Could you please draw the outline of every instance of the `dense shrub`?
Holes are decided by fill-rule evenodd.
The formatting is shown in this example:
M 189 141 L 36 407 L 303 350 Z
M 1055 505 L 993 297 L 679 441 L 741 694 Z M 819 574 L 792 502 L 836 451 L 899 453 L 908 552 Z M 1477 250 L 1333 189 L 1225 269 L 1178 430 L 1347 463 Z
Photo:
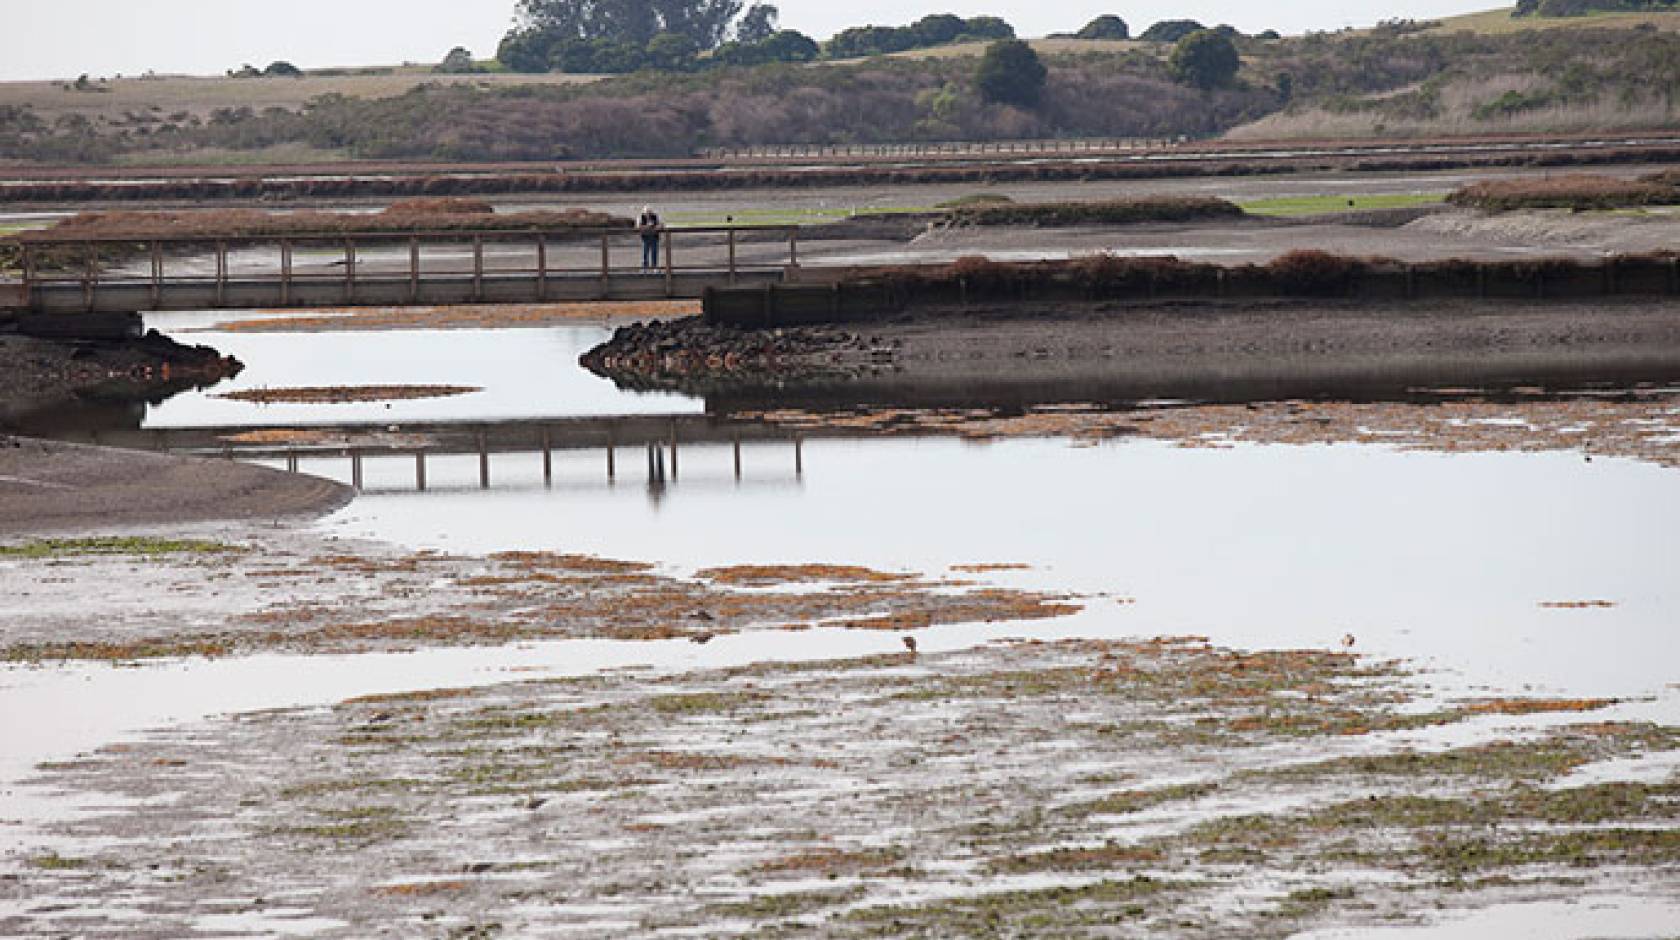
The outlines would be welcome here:
M 1178 80 L 1205 90 L 1227 86 L 1232 83 L 1241 65 L 1240 57 L 1234 43 L 1226 36 L 1215 31 L 1201 30 L 1188 35 L 1177 41 L 1169 61 L 1173 74 Z
M 983 226 L 996 225 L 1036 225 L 1053 226 L 1087 224 L 1127 224 L 1149 222 L 1176 222 L 1241 217 L 1244 213 L 1240 207 L 1223 199 L 1187 197 L 1039 204 L 982 204 L 961 206 L 952 210 L 951 217 L 957 223 Z
M 1589 175 L 1571 175 L 1551 178 L 1489 181 L 1467 185 L 1448 196 L 1449 204 L 1492 211 L 1558 208 L 1584 210 L 1680 204 L 1680 187 L 1662 174 L 1636 180 Z
M 1126 40 L 1130 38 L 1129 26 L 1121 17 L 1111 14 L 1104 14 L 1093 19 L 1075 34 L 1075 38 L 1090 40 Z
M 1140 35 L 1139 39 L 1148 42 L 1174 43 L 1191 34 L 1206 29 L 1202 24 L 1194 20 L 1180 19 L 1161 21 L 1153 24 Z
M 976 83 L 984 100 L 1030 108 L 1037 106 L 1042 95 L 1048 71 L 1032 48 L 1026 42 L 1011 39 L 998 41 L 988 47 L 978 67 Z

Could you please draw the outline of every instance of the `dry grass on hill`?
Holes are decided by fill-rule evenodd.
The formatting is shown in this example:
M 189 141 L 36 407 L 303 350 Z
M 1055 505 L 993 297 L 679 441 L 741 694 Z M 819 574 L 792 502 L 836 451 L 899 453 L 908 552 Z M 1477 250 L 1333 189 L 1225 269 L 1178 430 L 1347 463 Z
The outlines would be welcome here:
M 597 81 L 598 76 L 506 73 L 461 75 L 438 74 L 425 69 L 393 69 L 387 74 L 337 75 L 306 74 L 302 77 L 231 78 L 220 76 L 127 77 L 93 81 L 93 90 L 77 90 L 66 81 L 0 82 L 0 107 L 29 105 L 48 123 L 60 115 L 72 114 L 118 121 L 130 113 L 144 113 L 156 109 L 155 115 L 163 118 L 182 113 L 205 119 L 215 109 L 248 107 L 258 112 L 275 106 L 292 110 L 321 95 L 336 94 L 367 99 L 395 98 L 426 82 L 496 88 L 526 85 L 558 85 Z
M 313 234 L 347 234 L 434 231 L 465 232 L 481 231 L 628 228 L 630 221 L 603 213 L 577 209 L 497 213 L 487 201 L 456 198 L 421 198 L 398 201 L 377 214 L 361 214 L 313 211 L 277 213 L 259 209 L 88 212 L 65 219 L 48 229 L 18 235 L 25 242 L 88 238 L 229 238 Z
M 1680 13 L 1600 13 L 1574 17 L 1511 17 L 1512 6 L 1497 9 L 1443 18 L 1428 32 L 1447 33 L 1465 31 L 1486 35 L 1502 35 L 1527 31 L 1594 27 L 1603 28 L 1626 29 L 1648 24 L 1666 31 L 1680 31 Z

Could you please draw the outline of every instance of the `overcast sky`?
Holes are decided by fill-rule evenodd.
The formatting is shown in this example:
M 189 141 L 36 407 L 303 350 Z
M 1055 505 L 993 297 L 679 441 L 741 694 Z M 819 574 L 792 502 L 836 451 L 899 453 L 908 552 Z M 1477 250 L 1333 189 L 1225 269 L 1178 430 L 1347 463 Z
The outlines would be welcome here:
M 215 74 L 247 62 L 261 66 L 281 58 L 305 68 L 438 60 L 457 43 L 486 58 L 510 23 L 514 0 L 73 0 L 0 0 L 0 79 L 57 78 L 139 74 L 147 71 Z M 1026 36 L 1073 30 L 1100 13 L 1118 13 L 1137 31 L 1160 18 L 1194 18 L 1210 24 L 1225 22 L 1250 32 L 1273 28 L 1287 33 L 1365 25 L 1393 17 L 1421 18 L 1473 11 L 1496 5 L 1494 0 L 1380 0 L 1373 2 L 1304 0 L 1275 4 L 1238 3 L 1231 0 L 1147 0 L 1118 4 L 1086 0 L 1000 0 L 976 3 L 929 0 L 912 4 L 899 0 L 781 0 L 782 24 L 821 39 L 846 26 L 863 24 L 900 25 L 927 11 L 1000 15 Z

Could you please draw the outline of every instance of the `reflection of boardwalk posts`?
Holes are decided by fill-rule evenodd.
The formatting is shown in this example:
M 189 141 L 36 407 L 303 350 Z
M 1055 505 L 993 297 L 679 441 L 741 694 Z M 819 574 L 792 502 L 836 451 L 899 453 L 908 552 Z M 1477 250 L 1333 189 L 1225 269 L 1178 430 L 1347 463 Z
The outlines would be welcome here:
M 599 229 L 292 234 L 243 237 L 97 237 L 59 240 L 43 234 L 21 240 L 23 281 L 12 292 L 20 308 L 43 313 L 130 312 L 146 310 L 285 308 L 521 303 L 579 300 L 699 298 L 707 287 L 780 282 L 798 263 L 798 225 L 697 227 L 665 230 L 662 270 L 643 274 L 630 242 L 640 238 L 632 229 Z
M 486 423 L 435 422 L 394 426 L 316 425 L 277 435 L 275 428 L 221 427 L 158 429 L 105 429 L 60 437 L 67 441 L 141 450 L 276 462 L 292 473 L 330 467 L 330 476 L 347 479 L 360 490 L 368 486 L 370 464 L 386 468 L 374 480 L 412 479 L 414 492 L 437 489 L 436 460 L 446 457 L 468 458 L 453 468 L 467 477 L 452 485 L 491 490 L 501 475 L 503 486 L 541 474 L 541 487 L 553 487 L 560 476 L 554 453 L 594 454 L 596 473 L 610 487 L 618 481 L 617 449 L 622 446 L 645 448 L 649 483 L 663 491 L 676 489 L 680 461 L 687 464 L 687 485 L 704 486 L 723 480 L 732 486 L 742 485 L 746 467 L 745 444 L 757 445 L 750 458 L 756 467 L 768 460 L 772 479 L 754 481 L 770 486 L 803 479 L 805 434 L 751 421 L 739 422 L 698 414 L 521 420 Z M 510 465 L 529 468 L 517 474 L 497 469 Z M 688 448 L 690 460 L 682 461 L 682 448 Z

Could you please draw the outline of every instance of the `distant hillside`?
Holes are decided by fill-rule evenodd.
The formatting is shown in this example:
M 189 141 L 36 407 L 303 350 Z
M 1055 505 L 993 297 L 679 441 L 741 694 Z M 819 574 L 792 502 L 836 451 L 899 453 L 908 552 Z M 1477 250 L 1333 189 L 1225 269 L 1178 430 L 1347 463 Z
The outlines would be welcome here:
M 1581 132 L 1680 126 L 1675 101 L 1680 89 L 1680 13 L 1608 13 L 1569 17 L 1513 16 L 1514 7 L 1428 23 L 1392 23 L 1343 40 L 1342 56 L 1356 61 L 1368 55 L 1393 56 L 1406 49 L 1430 63 L 1414 82 L 1401 82 L 1355 94 L 1331 92 L 1299 95 L 1287 107 L 1228 134 L 1239 139 L 1281 139 L 1293 137 L 1393 137 L 1515 132 Z
M 1518 15 L 1516 7 L 1504 7 L 1481 12 L 1443 18 L 1434 22 L 1429 32 L 1442 33 L 1468 31 L 1483 34 L 1507 34 L 1535 30 L 1597 28 L 1626 29 L 1648 26 L 1667 31 L 1680 31 L 1680 11 L 1597 11 L 1565 16 L 1550 16 L 1538 13 Z M 1620 0 L 1609 0 L 1608 6 L 1615 6 Z
M 979 45 L 957 45 L 853 61 L 716 68 L 686 73 L 642 72 L 602 79 L 559 75 L 498 75 L 125 80 L 109 89 L 0 85 L 0 159 L 61 163 L 257 161 L 273 157 L 475 161 L 687 155 L 705 147 L 1098 137 L 1381 137 L 1680 127 L 1680 13 L 1616 13 L 1564 18 L 1512 17 L 1509 9 L 1433 23 L 1391 22 L 1374 29 L 1283 38 L 1234 36 L 1242 67 L 1231 83 L 1205 91 L 1179 80 L 1168 61 L 1172 44 L 1061 38 L 1033 41 L 1049 70 L 1038 104 L 1023 108 L 987 100 L 976 83 Z

